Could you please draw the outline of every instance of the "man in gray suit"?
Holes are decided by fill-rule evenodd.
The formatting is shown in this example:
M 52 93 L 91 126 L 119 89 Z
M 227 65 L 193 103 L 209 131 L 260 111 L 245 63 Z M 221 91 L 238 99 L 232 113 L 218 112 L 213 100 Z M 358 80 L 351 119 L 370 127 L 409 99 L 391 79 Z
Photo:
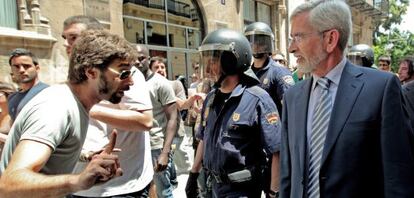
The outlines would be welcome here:
M 281 185 L 280 194 L 282 198 L 321 197 L 327 198 L 380 197 L 414 197 L 414 163 L 412 145 L 412 133 L 403 109 L 401 90 L 398 79 L 393 74 L 356 66 L 352 64 L 345 58 L 344 53 L 351 32 L 352 22 L 350 9 L 344 1 L 334 0 L 330 1 L 305 2 L 294 10 L 291 16 L 291 40 L 289 50 L 297 59 L 298 68 L 305 72 L 311 72 L 313 77 L 300 82 L 285 93 L 282 121 L 281 164 Z

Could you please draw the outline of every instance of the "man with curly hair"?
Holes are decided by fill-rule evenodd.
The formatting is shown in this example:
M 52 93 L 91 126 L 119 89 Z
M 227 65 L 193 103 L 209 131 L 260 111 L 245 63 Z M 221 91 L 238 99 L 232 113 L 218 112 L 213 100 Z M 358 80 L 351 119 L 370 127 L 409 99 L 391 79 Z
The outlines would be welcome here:
M 133 83 L 131 76 L 131 63 L 136 60 L 136 53 L 129 43 L 119 36 L 100 30 L 84 31 L 72 47 L 67 83 L 55 85 L 45 89 L 28 102 L 16 119 L 9 134 L 9 138 L 6 142 L 0 163 L 0 195 L 5 198 L 10 197 L 62 197 L 70 193 L 89 188 L 98 183 L 102 183 L 122 174 L 118 161 L 118 156 L 111 153 L 116 141 L 116 132 L 112 133 L 110 142 L 103 152 L 94 156 L 84 171 L 78 174 L 70 174 L 78 159 L 86 135 L 88 123 L 88 113 L 92 106 L 102 100 L 107 100 L 113 103 L 119 103 L 124 93 Z

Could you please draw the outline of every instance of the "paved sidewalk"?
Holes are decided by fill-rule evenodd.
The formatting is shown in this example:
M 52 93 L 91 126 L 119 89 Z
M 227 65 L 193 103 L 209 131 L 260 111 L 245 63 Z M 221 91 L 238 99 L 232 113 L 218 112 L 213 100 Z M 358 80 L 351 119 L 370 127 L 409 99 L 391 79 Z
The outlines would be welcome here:
M 188 178 L 188 174 L 182 174 L 177 176 L 178 183 L 178 187 L 174 190 L 173 191 L 173 196 L 176 198 L 184 198 L 186 197 L 185 190 L 186 183 Z

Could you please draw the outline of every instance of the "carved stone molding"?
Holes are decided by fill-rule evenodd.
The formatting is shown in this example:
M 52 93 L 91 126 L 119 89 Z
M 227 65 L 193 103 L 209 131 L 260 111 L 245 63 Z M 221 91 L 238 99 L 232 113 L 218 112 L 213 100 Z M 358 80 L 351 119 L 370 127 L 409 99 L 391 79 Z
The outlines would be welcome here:
M 36 55 L 40 57 L 50 57 L 51 50 L 54 44 L 57 40 L 50 35 L 41 34 L 36 32 L 31 31 L 17 30 L 16 29 L 0 27 L 0 43 L 3 45 L 0 49 L 0 54 L 6 55 L 10 53 L 14 48 L 21 47 L 37 51 Z
M 21 30 L 30 31 L 36 32 L 40 34 L 51 35 L 51 30 L 48 19 L 42 16 L 40 8 L 40 5 L 38 0 L 20 0 L 18 1 L 19 11 L 19 26 Z

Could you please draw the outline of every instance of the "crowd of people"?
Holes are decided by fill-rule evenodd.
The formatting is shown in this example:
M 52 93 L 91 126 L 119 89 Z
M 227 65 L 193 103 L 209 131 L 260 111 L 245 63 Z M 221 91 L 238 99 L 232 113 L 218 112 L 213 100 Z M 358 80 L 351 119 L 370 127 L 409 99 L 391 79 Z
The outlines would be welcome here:
M 297 68 L 292 73 L 288 67 L 289 63 L 282 53 L 276 53 L 273 31 L 268 24 L 257 22 L 247 25 L 242 33 L 225 28 L 208 33 L 200 45 L 200 63 L 194 63 L 190 84 L 183 75 L 169 81 L 166 68 L 167 60 L 163 57 L 151 57 L 146 45 L 129 43 L 122 37 L 109 33 L 95 18 L 81 15 L 69 17 L 64 21 L 62 35 L 69 61 L 67 82 L 48 86 L 37 77 L 41 67 L 35 54 L 26 49 L 18 48 L 12 51 L 9 58 L 10 74 L 17 88 L 12 84 L 0 81 L 0 197 L 66 197 L 70 198 L 99 197 L 127 198 L 136 197 L 172 197 L 177 184 L 177 174 L 189 174 L 185 189 L 187 197 L 281 197 L 285 198 L 354 197 L 414 197 L 414 189 L 409 187 L 414 183 L 414 61 L 410 56 L 400 59 L 398 74 L 391 73 L 392 58 L 384 54 L 378 57 L 378 68 L 374 63 L 374 52 L 370 46 L 361 44 L 346 50 L 352 29 L 351 12 L 349 6 L 342 0 L 305 1 L 291 13 L 291 37 L 288 50 L 296 59 Z

